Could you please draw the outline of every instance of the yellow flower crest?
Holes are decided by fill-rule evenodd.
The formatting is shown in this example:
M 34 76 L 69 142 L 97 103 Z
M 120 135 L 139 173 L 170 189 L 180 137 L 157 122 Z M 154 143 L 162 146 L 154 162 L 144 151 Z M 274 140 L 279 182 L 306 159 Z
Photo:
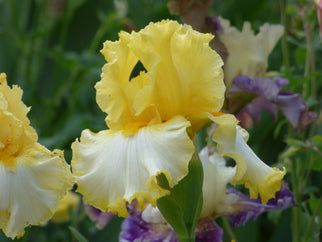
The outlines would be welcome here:
M 164 20 L 156 23 L 151 23 L 141 31 L 129 33 L 123 32 L 119 34 L 120 39 L 116 42 L 106 41 L 102 52 L 108 63 L 104 66 L 101 76 L 101 81 L 96 84 L 97 96 L 97 102 L 101 109 L 108 114 L 106 122 L 110 129 L 124 129 L 129 123 L 144 122 L 148 124 L 166 121 L 177 115 L 182 115 L 190 121 L 190 117 L 200 115 L 206 112 L 219 112 L 224 100 L 225 87 L 223 81 L 222 61 L 219 55 L 209 47 L 209 43 L 213 36 L 209 34 L 204 34 L 194 31 L 189 25 L 181 25 L 175 21 Z M 137 76 L 131 76 L 133 69 L 139 63 L 145 67 Z
M 11 88 L 7 85 L 5 73 L 0 73 L 0 183 L 1 188 L 0 211 L 0 228 L 9 238 L 21 237 L 24 233 L 25 226 L 43 224 L 51 218 L 58 207 L 60 200 L 72 185 L 72 176 L 69 167 L 64 159 L 63 152 L 59 150 L 50 151 L 46 148 L 37 142 L 38 137 L 35 130 L 31 127 L 27 114 L 29 110 L 21 100 L 22 95 L 22 91 L 19 87 L 15 86 Z

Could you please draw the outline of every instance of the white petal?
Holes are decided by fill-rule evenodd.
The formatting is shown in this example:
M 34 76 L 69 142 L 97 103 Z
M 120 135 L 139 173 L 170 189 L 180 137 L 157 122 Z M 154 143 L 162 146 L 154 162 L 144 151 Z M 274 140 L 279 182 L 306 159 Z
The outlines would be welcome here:
M 142 218 L 145 222 L 150 223 L 158 224 L 159 223 L 167 223 L 167 221 L 166 221 L 157 207 L 153 207 L 151 204 L 147 204 L 149 205 L 143 210 L 142 214 Z
M 203 166 L 204 173 L 203 188 L 202 187 L 203 195 L 203 206 L 201 214 L 201 218 L 206 217 L 213 217 L 219 214 L 222 215 L 226 214 L 232 210 L 231 204 L 232 204 L 235 198 L 234 194 L 227 194 L 227 185 L 232 179 L 236 172 L 236 167 L 226 167 L 226 160 L 215 151 L 211 156 L 208 156 L 208 151 L 207 147 L 200 151 L 199 156 Z
M 68 189 L 72 188 L 72 181 L 69 166 L 64 162 L 62 152 L 58 151 L 51 152 L 37 143 L 37 148 L 28 150 L 23 154 L 16 158 L 17 167 L 14 171 L 0 162 L 0 192 L 1 196 L 0 203 L 0 224 L 3 231 L 8 237 L 15 238 L 23 235 L 25 227 L 31 225 L 38 225 L 43 223 L 50 219 L 58 207 L 60 200 L 64 195 Z
M 144 200 L 147 200 L 155 206 L 156 199 L 167 194 L 167 191 L 162 189 L 157 185 L 155 176 L 164 172 L 169 181 L 170 185 L 174 185 L 187 174 L 189 161 L 194 151 L 194 147 L 192 142 L 188 136 L 186 130 L 190 123 L 180 116 L 178 116 L 165 123 L 148 126 L 139 129 L 136 133 L 129 135 L 121 131 L 117 131 L 107 130 L 94 134 L 87 130 L 83 131 L 80 142 L 77 141 L 72 144 L 73 153 L 72 166 L 73 172 L 77 178 L 78 190 L 83 195 L 86 202 L 104 211 L 110 211 L 124 217 L 128 215 L 125 205 L 126 201 L 130 202 L 136 197 L 141 207 Z

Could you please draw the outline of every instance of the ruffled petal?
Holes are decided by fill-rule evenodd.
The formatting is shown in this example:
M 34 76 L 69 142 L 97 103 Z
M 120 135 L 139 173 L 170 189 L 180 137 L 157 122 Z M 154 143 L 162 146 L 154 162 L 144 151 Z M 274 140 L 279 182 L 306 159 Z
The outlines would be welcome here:
M 259 159 L 256 155 L 246 143 L 245 140 L 247 140 L 248 134 L 246 131 L 237 126 L 237 121 L 233 115 L 224 115 L 217 117 L 212 117 L 212 120 L 218 125 L 212 139 L 217 143 L 217 151 L 222 156 L 227 156 L 232 158 L 235 160 L 237 169 L 236 173 L 232 180 L 232 184 L 244 184 L 249 190 L 251 198 L 257 198 L 259 193 L 263 203 L 266 203 L 269 199 L 274 197 L 276 192 L 280 190 L 281 182 L 286 172 L 285 167 L 283 171 L 276 168 L 271 168 Z
M 202 34 L 185 25 L 181 25 L 174 21 L 166 20 L 156 23 L 152 23 L 139 32 L 130 34 L 124 32 L 120 33 L 120 40 L 116 42 L 105 42 L 102 52 L 109 63 L 104 66 L 101 81 L 97 83 L 97 101 L 102 110 L 108 114 L 106 121 L 110 129 L 121 129 L 129 123 L 138 121 L 151 123 L 166 121 L 177 115 L 182 115 L 186 117 L 204 112 L 216 112 L 221 109 L 224 99 L 225 87 L 223 81 L 222 61 L 219 55 L 209 47 L 209 41 L 214 37 L 209 34 Z M 134 67 L 138 62 L 142 63 L 146 71 L 142 71 L 139 75 L 129 80 Z
M 8 170 L 6 166 L 0 163 L 0 191 L 1 195 L 0 206 L 0 225 L 5 235 L 11 238 L 23 236 L 25 227 L 31 225 L 39 225 L 49 220 L 57 209 L 61 199 L 65 195 L 66 191 L 72 187 L 72 178 L 69 167 L 63 158 L 62 152 L 58 150 L 51 152 L 41 145 L 38 144 L 26 150 L 19 156 L 16 159 L 17 166 L 15 171 Z
M 30 122 L 27 116 L 28 111 L 29 112 L 30 108 L 27 108 L 25 104 L 21 101 L 23 92 L 21 88 L 20 89 L 17 85 L 13 85 L 12 88 L 7 85 L 6 77 L 5 73 L 0 73 L 0 113 L 6 112 L 12 114 L 15 118 L 21 122 L 24 128 L 24 131 L 29 138 L 33 141 L 36 142 L 38 138 L 36 131 L 30 126 Z
M 272 25 L 266 24 L 260 27 L 260 32 L 256 35 L 254 35 L 249 22 L 245 22 L 241 32 L 234 27 L 230 26 L 230 22 L 221 18 L 219 18 L 224 30 L 224 34 L 219 34 L 221 39 L 227 48 L 229 54 L 224 66 L 225 82 L 228 89 L 229 89 L 234 78 L 239 75 L 246 75 L 252 78 L 262 76 L 264 76 L 267 67 L 268 57 L 271 52 L 283 33 L 283 26 L 279 25 Z
M 191 124 L 179 115 L 167 122 L 153 125 L 140 128 L 137 132 L 130 134 L 123 131 L 119 131 L 107 130 L 94 134 L 87 130 L 83 131 L 80 142 L 76 141 L 72 145 L 73 154 L 72 165 L 73 172 L 76 177 L 78 186 L 78 191 L 83 194 L 85 201 L 103 211 L 110 211 L 121 216 L 128 216 L 125 204 L 136 198 L 141 206 L 143 206 L 144 199 L 155 205 L 158 198 L 167 194 L 168 192 L 157 185 L 156 176 L 162 172 L 166 175 L 171 186 L 174 185 L 188 173 L 188 164 L 194 151 L 194 147 L 192 142 L 188 136 L 186 130 Z

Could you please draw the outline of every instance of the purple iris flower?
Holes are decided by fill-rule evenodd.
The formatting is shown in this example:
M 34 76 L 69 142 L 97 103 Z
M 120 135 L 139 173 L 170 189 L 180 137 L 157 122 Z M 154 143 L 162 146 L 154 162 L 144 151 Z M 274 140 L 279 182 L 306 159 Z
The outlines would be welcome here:
M 316 113 L 308 111 L 308 107 L 300 94 L 286 91 L 281 91 L 281 88 L 290 82 L 288 80 L 280 77 L 269 78 L 265 77 L 260 77 L 252 79 L 245 75 L 239 75 L 233 80 L 232 85 L 227 94 L 227 100 L 226 107 L 229 111 L 237 113 L 237 117 L 241 120 L 242 125 L 246 126 L 244 120 L 245 114 L 248 114 L 254 123 L 257 125 L 260 119 L 260 114 L 262 110 L 267 110 L 275 122 L 277 119 L 278 109 L 282 112 L 285 117 L 290 123 L 294 129 L 298 129 L 300 132 L 306 129 L 309 124 L 316 118 Z
M 231 188 L 229 190 L 230 193 L 234 193 L 239 197 L 236 203 L 233 207 L 235 207 L 235 211 L 231 214 L 227 216 L 235 226 L 245 225 L 252 216 L 255 221 L 259 215 L 265 212 L 275 210 L 283 210 L 296 205 L 294 200 L 294 196 L 289 189 L 287 184 L 284 182 L 282 182 L 280 191 L 276 192 L 275 198 L 269 200 L 266 204 L 262 204 L 260 197 L 256 199 L 251 199 L 247 196 Z

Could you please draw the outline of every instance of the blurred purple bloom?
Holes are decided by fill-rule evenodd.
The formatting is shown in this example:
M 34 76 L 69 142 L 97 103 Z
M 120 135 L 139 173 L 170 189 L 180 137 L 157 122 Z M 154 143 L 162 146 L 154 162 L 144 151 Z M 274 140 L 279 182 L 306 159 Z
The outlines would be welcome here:
M 280 91 L 282 87 L 288 84 L 289 80 L 279 77 L 274 77 L 273 79 L 265 77 L 261 77 L 252 79 L 244 75 L 240 75 L 233 80 L 232 85 L 227 94 L 227 109 L 231 112 L 237 112 L 237 117 L 241 119 L 241 123 L 243 124 L 243 117 L 245 117 L 245 113 L 249 114 L 252 120 L 257 124 L 260 119 L 260 115 L 262 110 L 268 111 L 274 120 L 277 121 L 278 108 L 282 112 L 285 117 L 291 124 L 294 129 L 298 129 L 300 132 L 306 129 L 309 124 L 316 118 L 316 113 L 313 112 L 309 112 L 306 104 L 301 95 L 291 92 L 284 92 Z
M 213 15 L 210 17 L 206 17 L 206 25 L 210 31 L 208 31 L 212 33 L 216 32 L 223 33 L 224 31 L 224 30 L 220 22 L 220 20 L 217 16 Z
M 103 229 L 107 224 L 114 216 L 115 215 L 111 212 L 103 212 L 100 210 L 88 204 L 84 203 L 84 207 L 85 211 L 89 217 L 95 224 L 98 229 Z
M 284 182 L 282 182 L 280 191 L 276 192 L 276 197 L 268 201 L 267 204 L 262 204 L 260 198 L 255 199 L 251 199 L 247 196 L 231 188 L 229 192 L 236 194 L 239 198 L 234 206 L 235 208 L 235 212 L 227 216 L 232 222 L 234 226 L 238 226 L 242 224 L 245 225 L 249 219 L 253 217 L 255 221 L 260 214 L 268 211 L 275 210 L 283 210 L 288 208 L 292 206 L 297 206 L 294 200 L 294 196 L 289 189 L 287 184 Z

